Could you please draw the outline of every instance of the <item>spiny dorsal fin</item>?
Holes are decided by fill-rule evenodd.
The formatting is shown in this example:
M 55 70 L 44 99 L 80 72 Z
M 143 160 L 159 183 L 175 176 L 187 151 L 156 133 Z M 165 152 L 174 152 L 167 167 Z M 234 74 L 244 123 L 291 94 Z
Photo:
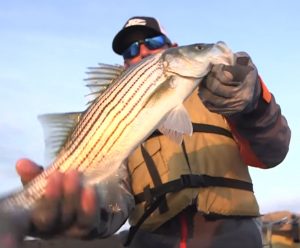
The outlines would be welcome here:
M 59 152 L 65 144 L 68 138 L 79 121 L 82 112 L 73 112 L 71 113 L 55 113 L 39 115 L 38 118 L 42 125 L 43 130 L 44 134 L 45 146 L 45 159 L 47 164 L 53 161 L 56 157 Z
M 89 67 L 87 72 L 88 78 L 87 78 L 83 80 L 87 82 L 86 86 L 90 89 L 91 93 L 87 95 L 88 99 L 88 103 L 89 105 L 100 95 L 104 92 L 115 79 L 119 77 L 122 72 L 124 71 L 124 67 L 120 65 L 111 65 L 107 64 L 99 63 L 97 67 Z

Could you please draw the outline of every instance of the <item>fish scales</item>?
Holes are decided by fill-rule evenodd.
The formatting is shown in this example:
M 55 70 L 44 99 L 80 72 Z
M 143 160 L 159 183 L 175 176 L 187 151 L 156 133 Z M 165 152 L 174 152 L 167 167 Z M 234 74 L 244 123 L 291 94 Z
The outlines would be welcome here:
M 81 131 L 75 132 L 80 134 L 79 138 L 74 138 L 73 145 L 74 145 L 73 149 L 69 149 L 69 153 L 73 153 L 74 150 L 78 149 L 77 144 L 81 144 L 82 144 L 81 151 L 85 149 L 88 145 L 94 144 L 95 140 L 99 138 L 103 138 L 102 136 L 111 125 L 112 120 L 107 125 L 108 119 L 107 121 L 108 115 L 113 115 L 112 111 L 116 109 L 121 107 L 121 100 L 128 105 L 129 101 L 132 97 L 129 93 L 133 92 L 136 82 L 141 76 L 139 72 L 142 71 L 143 67 L 136 74 L 132 75 L 130 74 L 126 75 L 119 80 L 105 93 L 104 92 L 103 101 L 98 101 L 95 106 L 88 112 L 86 117 L 83 119 L 83 123 L 79 127 Z M 85 168 L 84 160 L 79 161 L 81 165 L 81 169 Z M 96 121 L 97 120 L 99 124 L 92 129 L 93 125 Z M 72 166 L 76 166 L 74 164 L 75 157 L 74 160 L 70 162 Z M 109 136 L 111 132 L 107 132 L 105 136 Z M 127 84 L 128 80 L 132 84 Z M 67 158 L 70 154 L 65 154 Z M 82 155 L 80 152 L 77 157 Z M 121 89 L 124 94 L 121 94 Z M 119 110 L 119 115 L 122 114 Z M 83 130 L 82 126 L 86 127 Z M 153 66 L 151 63 L 149 67 Z M 125 89 L 123 85 L 127 86 Z M 128 99 L 125 98 L 129 95 Z M 74 142 L 78 142 L 75 145 Z
M 154 67 L 152 62 L 148 68 L 141 68 L 140 73 L 138 73 L 132 78 L 120 78 L 120 80 L 124 86 L 126 86 L 122 89 L 127 91 L 122 95 L 117 88 L 113 86 L 111 92 L 107 93 L 109 97 L 113 95 L 118 96 L 112 99 L 109 98 L 105 101 L 97 104 L 97 111 L 93 116 L 94 116 L 90 122 L 91 129 L 84 135 L 79 147 L 76 147 L 76 150 L 68 152 L 74 155 L 72 160 L 68 162 L 70 168 L 74 168 L 84 172 L 94 161 L 101 162 L 103 154 L 108 154 L 109 150 L 107 149 L 107 145 L 112 138 L 116 136 L 117 130 L 121 123 L 125 120 L 124 116 L 128 115 L 134 108 L 138 107 L 137 102 L 134 101 L 137 94 L 143 94 L 142 86 L 146 80 L 144 75 L 146 70 L 150 74 L 151 72 L 150 68 Z M 127 81 L 132 83 L 128 85 Z M 72 159 L 69 155 L 68 159 Z M 137 81 L 141 82 L 143 83 L 137 83 Z M 116 94 L 113 93 L 117 90 Z M 76 153 L 73 151 L 79 151 Z

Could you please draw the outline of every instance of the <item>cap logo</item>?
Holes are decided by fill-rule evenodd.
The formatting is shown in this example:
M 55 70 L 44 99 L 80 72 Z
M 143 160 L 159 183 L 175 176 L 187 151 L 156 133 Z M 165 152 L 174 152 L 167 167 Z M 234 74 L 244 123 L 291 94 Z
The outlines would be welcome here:
M 138 25 L 143 25 L 145 26 L 147 24 L 146 21 L 147 20 L 141 19 L 132 19 L 128 21 L 125 26 L 126 27 Z

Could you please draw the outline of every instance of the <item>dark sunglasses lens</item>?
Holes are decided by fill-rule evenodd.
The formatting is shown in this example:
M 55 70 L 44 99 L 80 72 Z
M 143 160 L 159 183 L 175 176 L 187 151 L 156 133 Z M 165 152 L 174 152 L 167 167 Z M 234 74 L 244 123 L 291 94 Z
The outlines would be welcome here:
M 160 35 L 161 36 L 158 36 L 150 38 L 145 39 L 145 44 L 148 48 L 152 50 L 157 49 L 163 47 L 166 43 L 164 36 Z
M 134 57 L 138 55 L 139 53 L 139 43 L 137 42 L 134 43 L 129 46 L 131 47 L 129 47 L 123 52 L 123 56 L 125 59 L 129 59 Z

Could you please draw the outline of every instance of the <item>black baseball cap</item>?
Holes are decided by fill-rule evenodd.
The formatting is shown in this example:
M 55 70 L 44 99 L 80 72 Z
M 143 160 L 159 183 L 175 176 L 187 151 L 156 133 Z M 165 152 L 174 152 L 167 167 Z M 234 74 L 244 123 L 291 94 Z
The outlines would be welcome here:
M 127 49 L 133 42 L 147 38 L 153 37 L 159 35 L 163 35 L 167 36 L 164 30 L 161 26 L 158 20 L 152 17 L 136 16 L 131 18 L 127 21 L 123 27 L 116 35 L 113 40 L 112 45 L 113 51 L 121 55 L 125 49 Z

